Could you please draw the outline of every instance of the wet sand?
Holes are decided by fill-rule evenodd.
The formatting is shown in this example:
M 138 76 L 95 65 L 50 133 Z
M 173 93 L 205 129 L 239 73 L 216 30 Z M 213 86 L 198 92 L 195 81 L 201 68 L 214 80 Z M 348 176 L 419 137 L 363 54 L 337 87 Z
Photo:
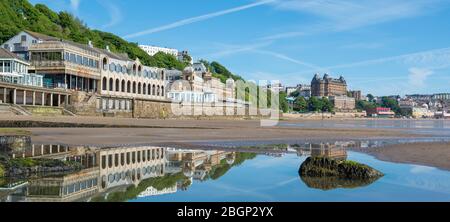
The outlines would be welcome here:
M 392 129 L 370 129 L 311 127 L 292 127 L 284 126 L 260 127 L 260 120 L 160 120 L 138 119 L 110 118 L 82 117 L 19 117 L 13 121 L 35 121 L 82 124 L 104 124 L 105 126 L 93 128 L 79 128 L 75 127 L 55 128 L 50 127 L 40 128 L 22 128 L 32 133 L 32 140 L 36 143 L 48 143 L 72 145 L 96 145 L 100 146 L 132 144 L 159 144 L 175 142 L 189 143 L 190 142 L 213 141 L 247 141 L 316 140 L 341 140 L 366 139 L 409 138 L 423 136 Z M 283 121 L 283 123 L 297 123 L 293 121 Z M 0 117 L 0 121 L 6 121 L 11 119 L 5 119 Z
M 435 167 L 446 170 L 450 170 L 450 143 L 409 143 L 405 144 L 401 144 L 391 145 L 384 147 L 365 149 L 351 149 L 358 152 L 362 152 L 373 156 L 380 160 L 391 162 L 414 164 Z
M 431 136 L 397 129 L 373 128 L 335 128 L 319 124 L 314 127 L 305 126 L 301 127 L 275 126 L 271 127 L 260 127 L 260 120 L 158 120 L 113 118 L 83 117 L 14 117 L 14 119 L 0 116 L 0 121 L 34 121 L 57 122 L 85 124 L 105 124 L 105 126 L 96 128 L 22 128 L 32 133 L 32 143 L 45 144 L 86 145 L 103 147 L 108 146 L 133 145 L 145 145 L 156 144 L 160 145 L 177 143 L 184 144 L 191 144 L 196 142 L 233 141 L 266 141 L 270 143 L 290 141 L 335 140 L 374 140 L 427 137 Z M 420 164 L 450 170 L 450 143 L 418 143 L 416 144 L 400 144 L 382 148 L 360 149 L 355 151 L 367 153 L 383 160 L 395 162 Z M 288 120 L 281 123 L 310 123 L 315 121 Z M 335 123 L 336 120 L 316 120 L 320 123 Z M 123 126 L 119 128 L 107 127 L 114 126 Z M 348 121 L 337 121 L 343 123 Z

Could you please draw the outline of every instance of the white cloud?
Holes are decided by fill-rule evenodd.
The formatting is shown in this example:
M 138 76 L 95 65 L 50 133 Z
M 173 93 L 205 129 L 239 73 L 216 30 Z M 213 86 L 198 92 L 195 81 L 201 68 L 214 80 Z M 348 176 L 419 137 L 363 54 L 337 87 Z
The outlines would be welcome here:
M 268 4 L 277 1 L 275 0 L 266 0 L 262 1 L 258 1 L 254 3 L 249 4 L 237 7 L 216 12 L 203 15 L 185 19 L 174 22 L 173 23 L 154 28 L 139 32 L 131 34 L 124 36 L 124 38 L 133 38 L 145 35 L 147 35 L 163 31 L 172 29 L 194 23 L 206 20 L 225 15 L 237 12 L 256 7 L 263 5 L 267 5 Z
M 288 32 L 284 33 L 281 33 L 268 36 L 266 36 L 259 39 L 261 40 L 273 40 L 289 38 L 301 36 L 303 36 L 306 34 L 303 32 Z
M 328 70 L 336 69 L 351 68 L 362 66 L 366 66 L 387 63 L 391 62 L 394 63 L 398 63 L 404 65 L 414 66 L 429 69 L 441 69 L 446 68 L 450 66 L 450 47 L 446 48 L 443 48 L 406 54 L 395 56 L 379 58 L 350 63 L 324 67 L 322 68 Z M 318 71 L 317 69 L 312 69 L 303 71 L 305 73 L 312 73 Z
M 417 87 L 423 87 L 425 84 L 426 79 L 433 74 L 433 71 L 428 69 L 412 68 L 409 71 L 409 82 L 412 86 Z
M 104 29 L 114 26 L 121 22 L 123 18 L 122 13 L 119 7 L 110 1 L 99 0 L 98 2 L 108 11 L 110 18 L 109 22 L 101 27 Z
M 73 11 L 76 11 L 74 12 L 78 11 L 81 1 L 82 0 L 70 0 L 70 5 Z
M 262 39 L 273 38 L 280 39 L 300 36 L 291 33 L 301 33 L 314 34 L 326 32 L 333 32 L 349 30 L 377 24 L 408 18 L 419 16 L 439 8 L 444 3 L 448 3 L 448 0 L 411 0 L 407 1 L 401 0 L 341 0 L 337 1 L 333 0 L 284 0 L 271 3 L 277 10 L 292 11 L 304 14 L 313 15 L 318 22 L 308 27 L 301 27 L 302 31 L 297 30 L 265 37 Z

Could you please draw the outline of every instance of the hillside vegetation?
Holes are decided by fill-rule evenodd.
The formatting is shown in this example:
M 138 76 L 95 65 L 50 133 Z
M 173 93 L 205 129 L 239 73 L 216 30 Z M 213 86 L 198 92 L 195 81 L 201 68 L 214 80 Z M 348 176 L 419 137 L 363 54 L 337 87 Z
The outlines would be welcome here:
M 84 44 L 92 41 L 95 47 L 102 48 L 109 46 L 113 52 L 122 53 L 127 53 L 131 59 L 139 58 L 144 65 L 162 68 L 172 68 L 180 70 L 186 67 L 189 63 L 188 59 L 182 62 L 178 61 L 174 56 L 163 53 L 158 53 L 153 56 L 149 56 L 146 52 L 139 48 L 137 43 L 129 42 L 111 33 L 91 29 L 79 19 L 67 12 L 54 12 L 45 5 L 41 4 L 34 5 L 25 0 L 0 0 L 0 18 L 2 22 L 0 24 L 0 44 L 6 41 L 23 30 L 28 30 Z M 214 66 L 221 67 L 214 75 L 224 81 L 230 76 L 234 76 L 224 67 L 217 62 L 213 62 Z M 222 73 L 223 69 L 227 71 Z

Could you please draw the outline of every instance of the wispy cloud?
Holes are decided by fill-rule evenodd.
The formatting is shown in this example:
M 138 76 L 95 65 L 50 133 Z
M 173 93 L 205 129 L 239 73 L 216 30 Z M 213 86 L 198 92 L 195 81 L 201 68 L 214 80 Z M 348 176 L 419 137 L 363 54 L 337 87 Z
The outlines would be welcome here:
M 122 13 L 119 7 L 111 2 L 111 1 L 98 0 L 99 4 L 100 4 L 108 11 L 110 18 L 109 22 L 107 24 L 103 25 L 102 29 L 104 29 L 115 26 L 116 25 L 122 21 L 123 17 L 122 18 Z
M 82 0 L 70 0 L 70 4 L 71 8 L 74 12 L 77 12 L 79 8 L 81 1 Z
M 265 0 L 263 1 L 258 1 L 254 3 L 249 4 L 237 7 L 216 12 L 203 15 L 185 19 L 174 22 L 170 24 L 165 25 L 158 27 L 135 33 L 124 36 L 124 38 L 128 39 L 160 32 L 172 29 L 190 24 L 206 20 L 225 15 L 241 11 L 260 6 L 270 4 L 268 3 L 276 2 L 276 0 Z
M 314 25 L 300 27 L 296 30 L 263 37 L 263 39 L 275 39 L 290 38 L 308 34 L 308 35 L 326 32 L 336 32 L 349 30 L 387 22 L 419 16 L 430 12 L 440 8 L 444 3 L 448 3 L 448 0 L 411 0 L 407 1 L 401 0 L 342 0 L 338 1 L 328 0 L 284 0 L 271 3 L 278 10 L 291 11 L 315 16 L 317 21 Z
M 303 32 L 284 32 L 286 33 L 282 33 L 266 36 L 259 39 L 262 40 L 273 40 L 289 38 L 301 36 L 307 35 Z
M 445 68 L 450 66 L 450 47 L 444 48 L 430 50 L 389 57 L 386 57 L 350 63 L 331 66 L 323 67 L 323 69 L 330 70 L 336 69 L 351 68 L 363 66 L 373 65 L 386 63 L 390 62 L 394 62 L 399 63 L 405 65 L 413 65 L 421 68 L 434 69 L 440 69 Z M 303 72 L 313 72 L 317 71 L 317 69 L 310 69 Z
M 253 51 L 270 45 L 272 44 L 271 40 L 266 42 L 262 42 L 250 44 L 238 45 L 233 45 L 220 43 L 216 43 L 216 45 L 220 47 L 221 49 L 216 52 L 208 54 L 199 57 L 206 58 L 210 57 L 218 59 L 219 58 L 232 55 L 235 54 L 244 52 Z
M 425 84 L 425 82 L 429 76 L 433 74 L 433 71 L 428 69 L 412 68 L 408 71 L 410 71 L 409 76 L 409 84 L 412 86 L 419 87 L 423 87 Z
M 257 53 L 258 53 L 272 56 L 286 61 L 291 62 L 295 64 L 307 67 L 312 69 L 324 71 L 325 69 L 317 65 L 302 61 L 303 60 L 296 59 L 284 54 L 267 50 L 252 50 Z

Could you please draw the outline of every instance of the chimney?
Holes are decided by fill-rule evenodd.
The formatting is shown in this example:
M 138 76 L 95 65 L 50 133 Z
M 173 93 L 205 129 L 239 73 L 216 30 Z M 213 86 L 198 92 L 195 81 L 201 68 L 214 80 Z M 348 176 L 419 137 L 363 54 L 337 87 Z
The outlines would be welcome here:
M 106 47 L 106 49 L 109 53 L 110 52 L 110 48 L 108 44 Z
M 93 44 L 92 41 L 89 40 L 88 44 L 90 48 L 93 48 Z

